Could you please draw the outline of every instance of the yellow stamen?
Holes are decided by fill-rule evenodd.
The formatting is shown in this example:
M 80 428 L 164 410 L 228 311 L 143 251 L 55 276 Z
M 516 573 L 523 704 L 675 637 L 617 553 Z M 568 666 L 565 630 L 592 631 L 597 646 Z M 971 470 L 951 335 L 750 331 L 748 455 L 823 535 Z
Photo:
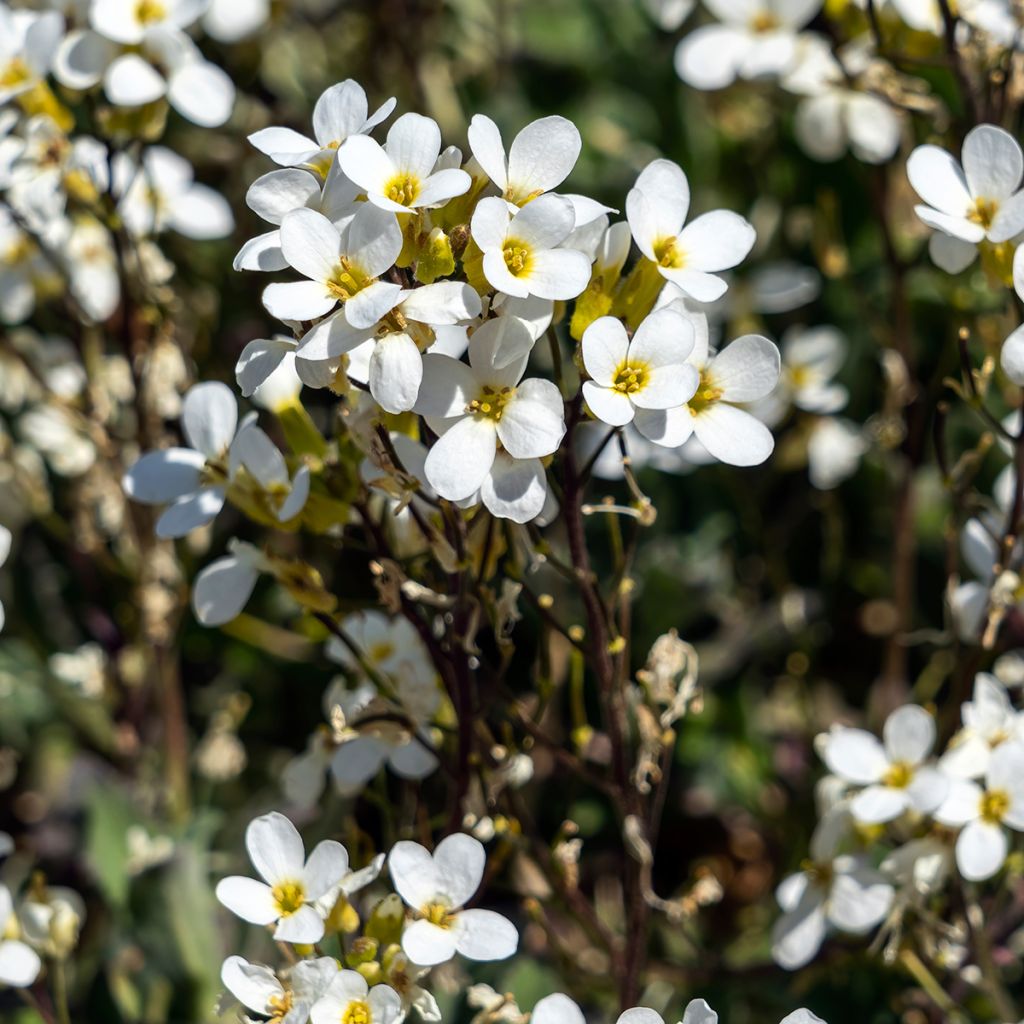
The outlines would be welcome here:
M 135 9 L 135 16 L 137 21 L 143 25 L 149 25 L 164 20 L 167 14 L 166 7 L 158 0 L 138 0 Z
M 619 366 L 613 379 L 612 389 L 624 395 L 634 394 L 642 390 L 647 383 L 648 371 L 647 367 L 641 364 L 631 364 L 624 362 Z
M 403 206 L 410 206 L 414 203 L 420 192 L 420 182 L 415 176 L 408 174 L 399 174 L 387 182 L 384 189 L 384 195 L 389 199 Z
M 992 225 L 999 208 L 999 204 L 997 200 L 980 197 L 975 200 L 973 207 L 967 215 L 968 220 L 983 227 L 987 231 Z
M 763 10 L 758 12 L 750 19 L 749 26 L 751 31 L 760 34 L 767 33 L 775 30 L 780 27 L 780 20 L 770 11 Z
M 475 416 L 499 422 L 502 418 L 505 407 L 515 394 L 515 388 L 508 386 L 498 389 L 486 384 L 482 389 L 480 396 L 469 403 L 466 407 L 466 412 Z
M 0 88 L 16 88 L 32 80 L 32 72 L 27 63 L 21 57 L 14 57 L 4 67 L 0 68 Z
M 284 881 L 274 886 L 272 890 L 272 896 L 281 917 L 287 917 L 297 912 L 305 903 L 305 890 L 303 884 L 298 881 Z
M 280 1024 L 293 1007 L 293 994 L 290 992 L 286 992 L 279 996 L 274 996 L 269 999 L 267 1006 L 267 1010 L 271 1012 L 271 1016 L 267 1024 Z
M 421 913 L 423 917 L 431 923 L 442 928 L 447 928 L 451 927 L 452 919 L 452 915 L 449 908 L 443 904 L 435 902 L 426 905 L 421 908 Z
M 328 292 L 339 300 L 344 301 L 352 297 L 366 287 L 370 282 L 369 276 L 347 258 L 342 256 L 331 277 L 325 282 Z
M 522 241 L 511 239 L 507 239 L 503 248 L 503 255 L 505 263 L 510 273 L 517 277 L 529 274 L 532 263 L 532 254 L 528 245 Z
M 723 389 L 716 384 L 710 372 L 706 369 L 701 372 L 697 390 L 687 405 L 692 415 L 697 416 L 718 401 L 723 395 Z
M 675 237 L 667 237 L 657 240 L 654 244 L 653 248 L 658 265 L 665 268 L 680 269 L 684 267 L 686 263 L 685 253 L 679 248 Z
M 914 776 L 914 769 L 910 764 L 900 761 L 892 763 L 881 779 L 882 784 L 891 788 L 904 789 L 910 784 Z
M 372 1015 L 368 1002 L 361 1000 L 354 1000 L 349 1002 L 344 1011 L 341 1020 L 341 1024 L 371 1024 L 372 1020 Z
M 979 812 L 980 817 L 986 824 L 1000 824 L 1009 810 L 1011 803 L 1009 794 L 1003 790 L 988 790 L 981 798 Z

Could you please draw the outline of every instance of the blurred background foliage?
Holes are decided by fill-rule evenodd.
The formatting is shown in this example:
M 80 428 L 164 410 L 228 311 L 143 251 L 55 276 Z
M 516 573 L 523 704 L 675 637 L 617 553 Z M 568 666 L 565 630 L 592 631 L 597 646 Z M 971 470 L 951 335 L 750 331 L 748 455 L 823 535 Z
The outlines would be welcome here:
M 943 588 L 961 509 L 951 501 L 933 457 L 931 411 L 959 366 L 951 308 L 969 310 L 989 302 L 982 272 L 953 281 L 926 261 L 900 159 L 881 169 L 856 162 L 814 163 L 798 149 L 791 132 L 793 99 L 774 87 L 742 84 L 723 93 L 699 94 L 678 82 L 671 63 L 676 37 L 660 30 L 637 0 L 295 0 L 274 5 L 274 24 L 250 42 L 206 48 L 240 88 L 235 114 L 225 129 L 200 131 L 172 117 L 165 142 L 195 163 L 198 178 L 229 196 L 238 220 L 234 238 L 208 244 L 167 237 L 168 254 L 179 266 L 175 332 L 190 341 L 193 376 L 230 381 L 243 345 L 276 329 L 259 304 L 264 278 L 232 272 L 231 259 L 241 241 L 263 229 L 242 201 L 249 184 L 271 166 L 244 138 L 270 123 L 305 128 L 319 92 L 344 77 L 363 83 L 373 106 L 388 97 L 437 119 L 447 142 L 464 146 L 468 117 L 486 111 L 508 136 L 533 118 L 557 112 L 577 122 L 585 147 L 568 186 L 619 208 L 639 169 L 659 154 L 681 163 L 689 176 L 696 209 L 735 208 L 759 227 L 756 252 L 734 279 L 724 334 L 760 330 L 777 339 L 793 324 L 836 324 L 850 341 L 841 380 L 851 391 L 849 418 L 870 425 L 876 443 L 857 474 L 834 491 L 816 491 L 807 480 L 805 423 L 792 418 L 779 428 L 776 455 L 758 470 L 706 467 L 681 475 L 643 469 L 638 479 L 659 512 L 638 558 L 633 663 L 639 668 L 653 639 L 673 627 L 701 650 L 704 709 L 682 723 L 656 860 L 655 888 L 668 897 L 710 871 L 722 884 L 723 899 L 680 926 L 658 920 L 648 999 L 675 1013 L 688 998 L 704 996 L 730 1024 L 773 1020 L 804 1004 L 833 1024 L 915 1019 L 909 979 L 840 938 L 797 977 L 773 967 L 767 950 L 777 881 L 800 862 L 813 821 L 814 734 L 851 709 L 885 710 L 908 679 L 923 700 L 944 696 L 955 650 L 943 637 Z M 143 727 L 151 680 L 120 671 L 133 684 L 89 697 L 56 676 L 47 655 L 93 640 L 118 659 L 121 634 L 136 615 L 130 583 L 91 552 L 66 560 L 71 502 L 57 490 L 53 514 L 28 528 L 7 584 L 8 627 L 0 640 L 0 829 L 30 836 L 32 854 L 50 881 L 83 891 L 89 910 L 73 982 L 88 1021 L 160 1023 L 211 1019 L 222 955 L 241 949 L 242 932 L 214 902 L 209 878 L 241 867 L 244 823 L 267 807 L 287 808 L 278 786 L 282 769 L 322 720 L 321 696 L 333 673 L 320 654 L 319 634 L 278 589 L 261 586 L 247 613 L 223 631 L 203 630 L 186 614 L 177 628 L 192 745 L 192 806 L 177 817 L 164 814 L 159 749 Z M 506 965 L 473 967 L 473 976 L 515 993 L 524 1009 L 551 989 L 566 989 L 593 1014 L 608 1012 L 615 1000 L 598 961 L 556 956 L 507 892 L 492 888 L 488 900 L 524 924 L 523 954 Z M 603 799 L 557 772 L 537 751 L 537 774 L 523 793 L 545 838 L 572 818 L 586 844 L 583 885 L 608 895 L 602 914 L 621 915 L 609 877 L 620 841 Z M 382 775 L 358 803 L 327 794 L 318 815 L 301 822 L 311 839 L 341 831 L 362 840 L 361 858 L 392 841 L 396 807 L 430 806 L 435 779 L 416 787 Z M 813 303 L 782 315 L 756 313 L 744 285 L 757 266 L 779 259 L 819 268 L 823 286 Z M 306 551 L 346 608 L 374 602 L 366 554 L 322 546 Z M 894 541 L 902 514 L 911 524 L 912 645 L 895 644 Z M 883 370 L 881 354 L 904 344 L 920 387 L 914 439 L 904 437 L 905 392 Z M 232 535 L 251 536 L 228 512 L 215 528 L 180 545 L 185 581 Z M 960 412 L 945 427 L 951 459 L 980 443 L 981 424 Z M 915 325 L 912 337 L 894 338 L 895 257 Z M 518 644 L 525 667 L 536 657 L 537 623 L 526 610 Z M 0 993 L 0 1018 L 21 1024 L 36 1019 L 8 993 Z M 576 726 L 568 701 L 549 715 L 553 731 Z M 1003 463 L 991 453 L 978 459 L 983 490 Z M 561 679 L 573 669 L 566 650 L 551 651 L 552 670 Z M 443 998 L 454 1019 L 469 1019 L 458 990 Z M 589 525 L 599 546 L 613 516 L 596 516 Z M 575 597 L 553 576 L 546 587 L 569 606 Z M 900 511 L 907 465 L 917 499 Z M 938 73 L 930 84 L 956 105 L 950 84 Z M 890 211 L 891 253 L 882 228 L 882 204 Z M 1020 625 L 1011 621 L 1004 643 L 1016 647 Z M 597 491 L 622 497 L 625 485 L 608 482 Z

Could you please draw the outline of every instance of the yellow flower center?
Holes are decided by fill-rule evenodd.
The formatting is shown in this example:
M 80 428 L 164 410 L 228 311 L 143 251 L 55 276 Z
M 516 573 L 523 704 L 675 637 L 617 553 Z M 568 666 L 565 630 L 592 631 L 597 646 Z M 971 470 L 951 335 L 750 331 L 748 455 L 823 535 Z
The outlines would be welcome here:
M 891 788 L 904 789 L 909 785 L 914 776 L 914 769 L 910 764 L 900 761 L 892 763 L 882 778 L 882 784 Z
M 410 206 L 414 203 L 420 192 L 420 182 L 415 176 L 408 174 L 398 174 L 385 184 L 384 195 L 389 199 L 403 206 Z
M 421 909 L 421 913 L 424 919 L 439 927 L 448 929 L 451 925 L 453 916 L 447 906 L 441 903 L 436 902 L 425 905 Z
M 167 13 L 166 8 L 159 0 L 138 0 L 135 9 L 135 15 L 136 19 L 140 24 L 147 25 L 159 22 L 165 19 Z
M 0 71 L 0 87 L 11 88 L 22 85 L 32 79 L 32 73 L 27 63 L 21 57 L 14 57 Z
M 391 657 L 395 652 L 395 645 L 389 641 L 380 641 L 370 647 L 367 653 L 369 660 L 373 663 L 380 663 Z
M 688 403 L 689 410 L 693 416 L 697 416 L 718 401 L 723 395 L 723 389 L 716 384 L 710 372 L 706 369 L 701 372 L 697 390 Z
M 305 903 L 305 890 L 303 884 L 298 881 L 284 881 L 274 886 L 272 890 L 272 896 L 281 917 L 287 917 L 297 912 Z
M 329 293 L 336 298 L 343 301 L 351 298 L 367 286 L 370 282 L 370 278 L 365 272 L 346 257 L 342 257 L 331 276 L 325 283 Z
M 2 255 L 2 262 L 8 265 L 13 266 L 26 262 L 34 255 L 35 247 L 28 235 L 21 234 L 5 249 Z
M 680 269 L 684 267 L 686 262 L 685 254 L 677 245 L 676 237 L 666 237 L 656 241 L 653 248 L 658 265 L 665 268 Z
M 267 1024 L 280 1024 L 293 1007 L 293 996 L 291 992 L 286 992 L 278 996 L 272 996 L 267 1003 L 267 1009 L 271 1014 L 270 1018 Z
M 372 1020 L 372 1015 L 368 1002 L 361 1000 L 352 1000 L 346 1007 L 342 1015 L 341 1024 L 371 1024 Z
M 830 863 L 820 863 L 810 860 L 806 860 L 801 863 L 801 868 L 809 877 L 811 884 L 824 888 L 830 887 L 834 874 L 834 869 Z
M 642 390 L 647 382 L 648 372 L 647 367 L 641 364 L 631 364 L 624 362 L 618 368 L 613 379 L 612 389 L 624 395 L 632 395 Z
M 466 408 L 466 412 L 475 416 L 493 420 L 497 423 L 501 420 L 505 407 L 515 394 L 515 388 L 506 386 L 499 389 L 486 384 L 482 389 L 480 396 L 469 403 Z
M 1011 802 L 1009 794 L 1004 790 L 989 790 L 983 794 L 980 801 L 979 814 L 982 820 L 989 824 L 1000 824 L 1009 810 Z
M 528 245 L 520 240 L 507 239 L 503 248 L 503 255 L 505 263 L 510 273 L 516 277 L 529 274 L 532 263 L 532 254 Z
M 780 22 L 776 15 L 771 12 L 766 10 L 762 10 L 753 15 L 749 23 L 750 30 L 759 34 L 771 32 L 780 27 Z
M 974 205 L 967 216 L 968 220 L 983 227 L 987 231 L 992 225 L 999 208 L 998 201 L 982 197 L 975 199 Z

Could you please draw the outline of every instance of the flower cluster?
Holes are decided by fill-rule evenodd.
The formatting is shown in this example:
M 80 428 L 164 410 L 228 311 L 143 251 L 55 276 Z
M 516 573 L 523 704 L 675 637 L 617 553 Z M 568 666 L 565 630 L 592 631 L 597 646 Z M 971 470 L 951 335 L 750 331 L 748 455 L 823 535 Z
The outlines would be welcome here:
M 332 1024 L 337 1021 L 400 1024 L 412 1010 L 427 1023 L 443 1020 L 437 1001 L 425 985 L 432 969 L 458 956 L 475 961 L 498 961 L 514 956 L 520 940 L 511 920 L 489 909 L 465 908 L 477 895 L 486 870 L 486 848 L 476 839 L 464 833 L 449 834 L 432 852 L 415 842 L 403 840 L 359 870 L 351 870 L 347 849 L 333 840 L 320 841 L 307 858 L 301 837 L 289 819 L 273 811 L 252 821 L 246 831 L 246 849 L 261 880 L 237 875 L 220 880 L 216 892 L 220 902 L 244 921 L 270 929 L 276 941 L 292 949 L 286 967 L 276 968 L 233 955 L 224 960 L 220 977 L 227 992 L 245 1009 L 277 1024 Z M 570 997 L 557 992 L 540 999 L 528 1019 L 535 1024 L 585 1024 L 583 1012 Z M 502 1019 L 525 1019 L 510 996 L 500 997 L 485 986 L 477 986 L 469 995 L 487 1014 L 501 1008 Z M 688 1004 L 681 1024 L 715 1024 L 717 1016 L 703 999 Z M 654 1009 L 637 1006 L 622 1013 L 616 1024 L 665 1024 Z M 786 1016 L 782 1024 L 825 1024 L 805 1009 Z M 391 894 L 379 884 L 385 864 L 393 887 Z M 322 950 L 337 942 L 340 955 L 325 955 Z
M 1024 832 L 1024 714 L 1015 707 L 1006 685 L 994 674 L 982 673 L 975 678 L 972 698 L 962 705 L 960 726 L 937 753 L 935 717 L 920 705 L 903 705 L 886 719 L 881 740 L 861 729 L 838 725 L 819 737 L 818 748 L 830 772 L 818 787 L 822 816 L 811 843 L 811 859 L 806 868 L 782 881 L 776 894 L 783 913 L 776 925 L 773 952 L 778 963 L 792 970 L 814 958 L 830 929 L 864 935 L 883 923 L 894 945 L 907 933 L 922 943 L 934 919 L 950 922 L 959 957 L 925 947 L 920 951 L 946 967 L 957 966 L 964 956 L 964 933 L 949 902 L 955 873 L 970 883 L 994 880 L 1006 863 L 1013 835 Z

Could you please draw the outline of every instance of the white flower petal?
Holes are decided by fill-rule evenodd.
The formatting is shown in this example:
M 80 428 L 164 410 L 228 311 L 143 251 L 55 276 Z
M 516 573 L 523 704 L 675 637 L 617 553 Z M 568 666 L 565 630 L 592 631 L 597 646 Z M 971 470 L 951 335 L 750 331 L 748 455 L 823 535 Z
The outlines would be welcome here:
M 472 836 L 462 833 L 452 833 L 438 844 L 432 857 L 441 883 L 440 892 L 447 897 L 451 907 L 461 907 L 471 899 L 476 892 L 482 880 L 486 861 L 486 855 L 482 844 Z
M 914 765 L 921 763 L 931 752 L 934 745 L 936 734 L 934 718 L 923 708 L 918 705 L 905 705 L 891 713 L 884 724 L 883 739 L 887 755 L 891 761 L 901 761 Z
M 133 52 L 116 58 L 107 69 L 104 75 L 104 90 L 111 103 L 120 106 L 138 106 L 152 102 L 163 96 L 166 91 L 166 83 L 159 73 L 145 60 Z
M 288 818 L 276 811 L 255 818 L 248 826 L 246 832 L 246 847 L 253 865 L 266 882 L 272 886 L 282 881 L 296 881 L 301 880 L 305 858 L 302 840 L 296 828 Z
M 752 225 L 739 215 L 729 211 L 720 210 L 707 213 L 697 218 L 684 228 L 677 240 L 677 247 L 685 257 L 685 268 L 708 273 L 716 273 L 736 266 L 748 255 L 756 239 L 756 233 Z
M 217 458 L 226 450 L 234 436 L 237 424 L 238 405 L 234 395 L 224 383 L 214 381 L 201 383 L 192 387 L 185 396 L 182 409 L 182 428 L 192 448 L 210 458 Z
M 134 500 L 150 504 L 165 504 L 197 490 L 200 482 L 200 473 L 206 461 L 202 454 L 191 449 L 181 448 L 171 448 L 148 453 L 143 456 L 126 472 L 122 482 L 126 495 Z
M 630 344 L 625 327 L 617 317 L 605 316 L 593 321 L 584 332 L 581 344 L 582 359 L 587 372 L 596 383 L 607 388 L 612 385 L 616 373 L 626 359 Z
M 216 898 L 227 908 L 243 920 L 256 925 L 267 925 L 276 920 L 278 912 L 271 893 L 271 888 L 258 880 L 241 876 L 231 876 L 221 880 L 216 887 Z
M 182 498 L 170 505 L 159 518 L 155 526 L 156 536 L 163 538 L 177 538 L 185 536 L 193 530 L 206 525 L 216 517 L 223 507 L 226 497 L 224 489 L 220 487 L 204 487 L 192 494 Z
M 983 124 L 975 127 L 965 137 L 962 150 L 963 169 L 969 190 L 974 197 L 982 197 L 993 200 L 1001 200 L 1009 197 L 1019 188 L 1024 174 L 1024 155 L 1019 144 L 1007 131 L 990 124 Z
M 971 881 L 984 881 L 997 873 L 1005 861 L 1008 850 L 1008 839 L 1006 833 L 1000 826 L 977 820 L 968 823 L 958 837 L 956 845 L 956 857 L 958 867 L 963 877 Z
M 774 449 L 774 439 L 769 429 L 750 413 L 723 402 L 716 402 L 694 418 L 694 431 L 699 441 L 716 460 L 735 466 L 750 466 L 762 464 L 771 454 Z
M 549 192 L 563 182 L 576 164 L 582 145 L 579 131 L 571 121 L 557 115 L 539 119 L 525 126 L 511 143 L 508 159 L 508 188 L 516 193 L 510 199 L 522 201 L 532 195 Z
M 234 105 L 235 89 L 231 79 L 222 69 L 207 61 L 201 60 L 188 63 L 176 69 L 171 75 L 167 84 L 168 100 L 177 111 L 193 123 L 202 127 L 216 127 L 224 124 L 230 116 Z
M 951 154 L 933 144 L 917 147 L 912 153 L 907 162 L 907 174 L 912 187 L 927 205 L 942 213 L 961 218 L 965 217 L 973 204 L 965 176 L 960 165 Z
M 201 571 L 195 581 L 192 596 L 192 607 L 199 622 L 205 626 L 218 626 L 229 622 L 240 614 L 252 593 L 258 578 L 258 572 L 249 561 L 232 555 L 213 562 Z
M 514 925 L 506 918 L 490 910 L 472 909 L 459 912 L 452 929 L 455 933 L 457 951 L 469 959 L 480 961 L 504 960 L 514 955 L 518 947 L 518 933 Z
M 426 967 L 447 962 L 456 954 L 456 934 L 454 929 L 441 928 L 426 920 L 417 920 L 407 925 L 402 935 L 402 949 L 413 964 Z
M 324 921 L 310 904 L 305 904 L 292 914 L 279 919 L 277 928 L 274 935 L 275 941 L 303 944 L 310 944 L 318 942 L 324 935 Z
M 828 736 L 823 755 L 823 759 L 830 771 L 847 781 L 861 785 L 868 785 L 880 780 L 889 766 L 884 748 L 877 738 L 864 730 L 839 727 Z

